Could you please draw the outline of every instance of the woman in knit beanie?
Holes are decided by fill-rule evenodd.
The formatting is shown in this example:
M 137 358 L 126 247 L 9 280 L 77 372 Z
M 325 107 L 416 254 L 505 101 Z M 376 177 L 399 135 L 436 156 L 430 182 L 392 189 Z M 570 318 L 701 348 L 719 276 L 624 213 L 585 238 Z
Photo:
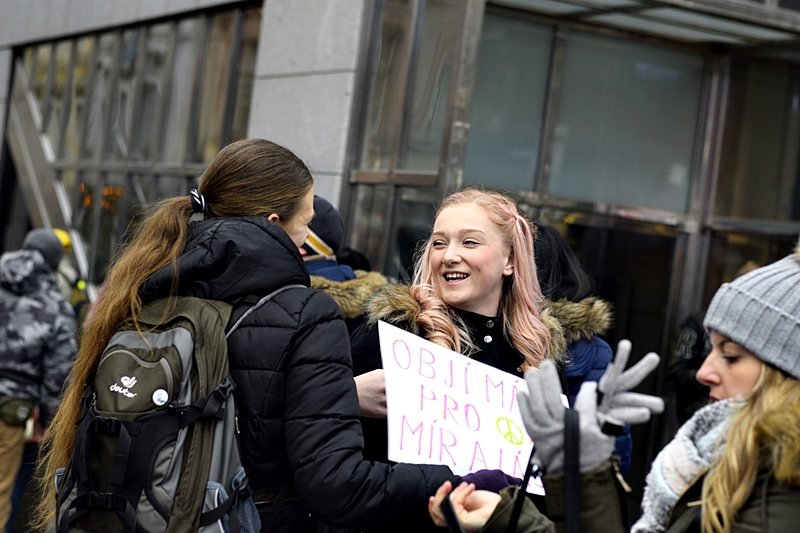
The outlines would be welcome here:
M 710 404 L 697 412 L 678 432 L 653 463 L 642 503 L 643 515 L 633 528 L 633 532 L 656 531 L 676 532 L 701 530 L 705 532 L 790 531 L 797 529 L 797 510 L 800 506 L 800 342 L 800 249 L 799 245 L 794 254 L 722 285 L 713 298 L 703 322 L 711 337 L 712 350 L 697 373 L 697 379 L 709 388 Z

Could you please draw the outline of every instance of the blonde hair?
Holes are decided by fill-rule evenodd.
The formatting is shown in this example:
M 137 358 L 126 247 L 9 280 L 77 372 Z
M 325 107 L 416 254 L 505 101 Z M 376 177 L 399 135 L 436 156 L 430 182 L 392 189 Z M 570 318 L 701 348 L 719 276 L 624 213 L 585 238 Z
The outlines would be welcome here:
M 139 291 L 149 276 L 170 265 L 174 274 L 172 292 L 177 288 L 177 262 L 186 245 L 192 207 L 189 195 L 159 201 L 138 226 L 130 243 L 110 268 L 99 297 L 85 323 L 79 351 L 60 405 L 45 434 L 38 474 L 44 494 L 37 506 L 33 528 L 46 530 L 56 517 L 55 471 L 68 465 L 75 442 L 75 429 L 85 388 L 91 381 L 103 351 L 115 330 L 125 321 L 131 319 L 137 328 L 142 305 Z M 312 176 L 303 162 L 289 150 L 272 142 L 260 139 L 246 139 L 225 146 L 210 163 L 200 179 L 198 189 L 207 202 L 206 217 L 258 216 L 265 217 L 275 212 L 283 219 L 291 218 L 299 211 L 300 202 L 313 185 Z
M 759 469 L 768 466 L 777 482 L 795 486 L 800 485 L 800 381 L 764 363 L 759 381 L 744 407 L 731 420 L 724 451 L 719 459 L 708 471 L 702 489 L 702 528 L 703 532 L 726 533 L 730 532 L 739 512 L 752 492 Z
M 543 298 L 537 277 L 533 248 L 534 236 L 532 225 L 518 209 L 514 200 L 504 194 L 472 188 L 468 188 L 448 196 L 439 207 L 435 217 L 451 206 L 470 203 L 483 207 L 493 223 L 500 229 L 511 257 L 513 273 L 504 280 L 500 306 L 503 322 L 504 335 L 523 356 L 526 365 L 537 367 L 546 356 L 556 357 L 560 354 L 547 354 L 550 337 L 550 332 L 540 319 Z M 432 238 L 428 238 L 417 260 L 411 290 L 422 309 L 417 319 L 418 324 L 425 330 L 427 338 L 433 342 L 462 353 L 471 353 L 475 347 L 464 324 L 450 309 L 437 292 L 433 280 L 436 270 L 431 263 Z

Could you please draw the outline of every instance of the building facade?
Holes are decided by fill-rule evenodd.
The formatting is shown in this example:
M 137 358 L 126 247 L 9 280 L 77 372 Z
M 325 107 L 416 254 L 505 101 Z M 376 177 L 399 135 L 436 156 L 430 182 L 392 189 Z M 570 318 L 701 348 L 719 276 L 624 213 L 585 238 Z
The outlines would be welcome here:
M 597 294 L 614 303 L 616 322 L 608 341 L 632 338 L 636 358 L 651 350 L 668 354 L 678 322 L 703 309 L 717 287 L 748 261 L 763 264 L 788 253 L 800 232 L 800 67 L 800 2 L 793 0 L 275 0 L 267 1 L 157 0 L 0 0 L 0 122 L 3 134 L 0 186 L 0 249 L 16 248 L 30 226 L 66 227 L 72 232 L 76 264 L 87 279 L 100 284 L 106 266 L 144 206 L 158 198 L 187 191 L 221 145 L 244 136 L 266 137 L 288 146 L 305 160 L 315 175 L 317 192 L 339 206 L 346 217 L 346 244 L 365 253 L 379 270 L 403 280 L 407 276 L 416 244 L 428 232 L 436 204 L 450 191 L 473 184 L 511 191 L 534 220 L 555 225 L 568 239 L 595 280 Z M 637 487 L 669 424 L 663 420 L 637 431 L 642 453 L 631 474 Z M 643 388 L 666 396 L 663 368 Z

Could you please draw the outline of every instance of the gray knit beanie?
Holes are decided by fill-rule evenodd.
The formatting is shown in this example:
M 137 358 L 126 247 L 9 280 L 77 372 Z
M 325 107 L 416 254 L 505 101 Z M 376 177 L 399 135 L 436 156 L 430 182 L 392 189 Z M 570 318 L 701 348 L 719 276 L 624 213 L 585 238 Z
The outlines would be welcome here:
M 51 270 L 56 271 L 59 263 L 64 254 L 64 248 L 56 234 L 50 229 L 40 228 L 29 231 L 26 235 L 23 242 L 23 249 L 30 250 L 36 250 L 40 252 Z
M 714 330 L 742 346 L 762 360 L 780 369 L 795 378 L 800 379 L 800 245 L 794 254 L 723 284 L 713 298 L 704 319 L 704 327 L 708 330 Z

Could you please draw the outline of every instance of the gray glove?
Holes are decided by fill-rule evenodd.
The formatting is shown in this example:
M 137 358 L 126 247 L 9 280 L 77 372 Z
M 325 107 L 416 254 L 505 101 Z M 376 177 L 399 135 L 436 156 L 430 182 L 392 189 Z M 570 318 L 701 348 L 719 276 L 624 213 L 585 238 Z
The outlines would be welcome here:
M 524 424 L 528 433 L 535 442 L 536 450 L 533 461 L 549 474 L 561 474 L 564 469 L 564 418 L 565 408 L 561 400 L 561 385 L 557 370 L 553 362 L 546 359 L 539 369 L 524 373 L 529 392 L 519 391 L 517 397 Z M 597 416 L 597 382 L 584 382 L 576 398 L 575 407 L 580 416 L 580 472 L 594 469 L 611 456 L 615 443 L 615 438 L 601 432 Z
M 631 349 L 630 340 L 624 339 L 618 343 L 617 351 L 613 360 L 600 380 L 598 388 L 602 395 L 598 409 L 600 425 L 611 424 L 619 426 L 623 424 L 635 424 L 647 422 L 654 413 L 661 413 L 664 409 L 664 402 L 661 398 L 650 395 L 628 392 L 639 385 L 649 373 L 659 365 L 660 357 L 651 351 L 630 369 L 624 370 L 627 364 Z

